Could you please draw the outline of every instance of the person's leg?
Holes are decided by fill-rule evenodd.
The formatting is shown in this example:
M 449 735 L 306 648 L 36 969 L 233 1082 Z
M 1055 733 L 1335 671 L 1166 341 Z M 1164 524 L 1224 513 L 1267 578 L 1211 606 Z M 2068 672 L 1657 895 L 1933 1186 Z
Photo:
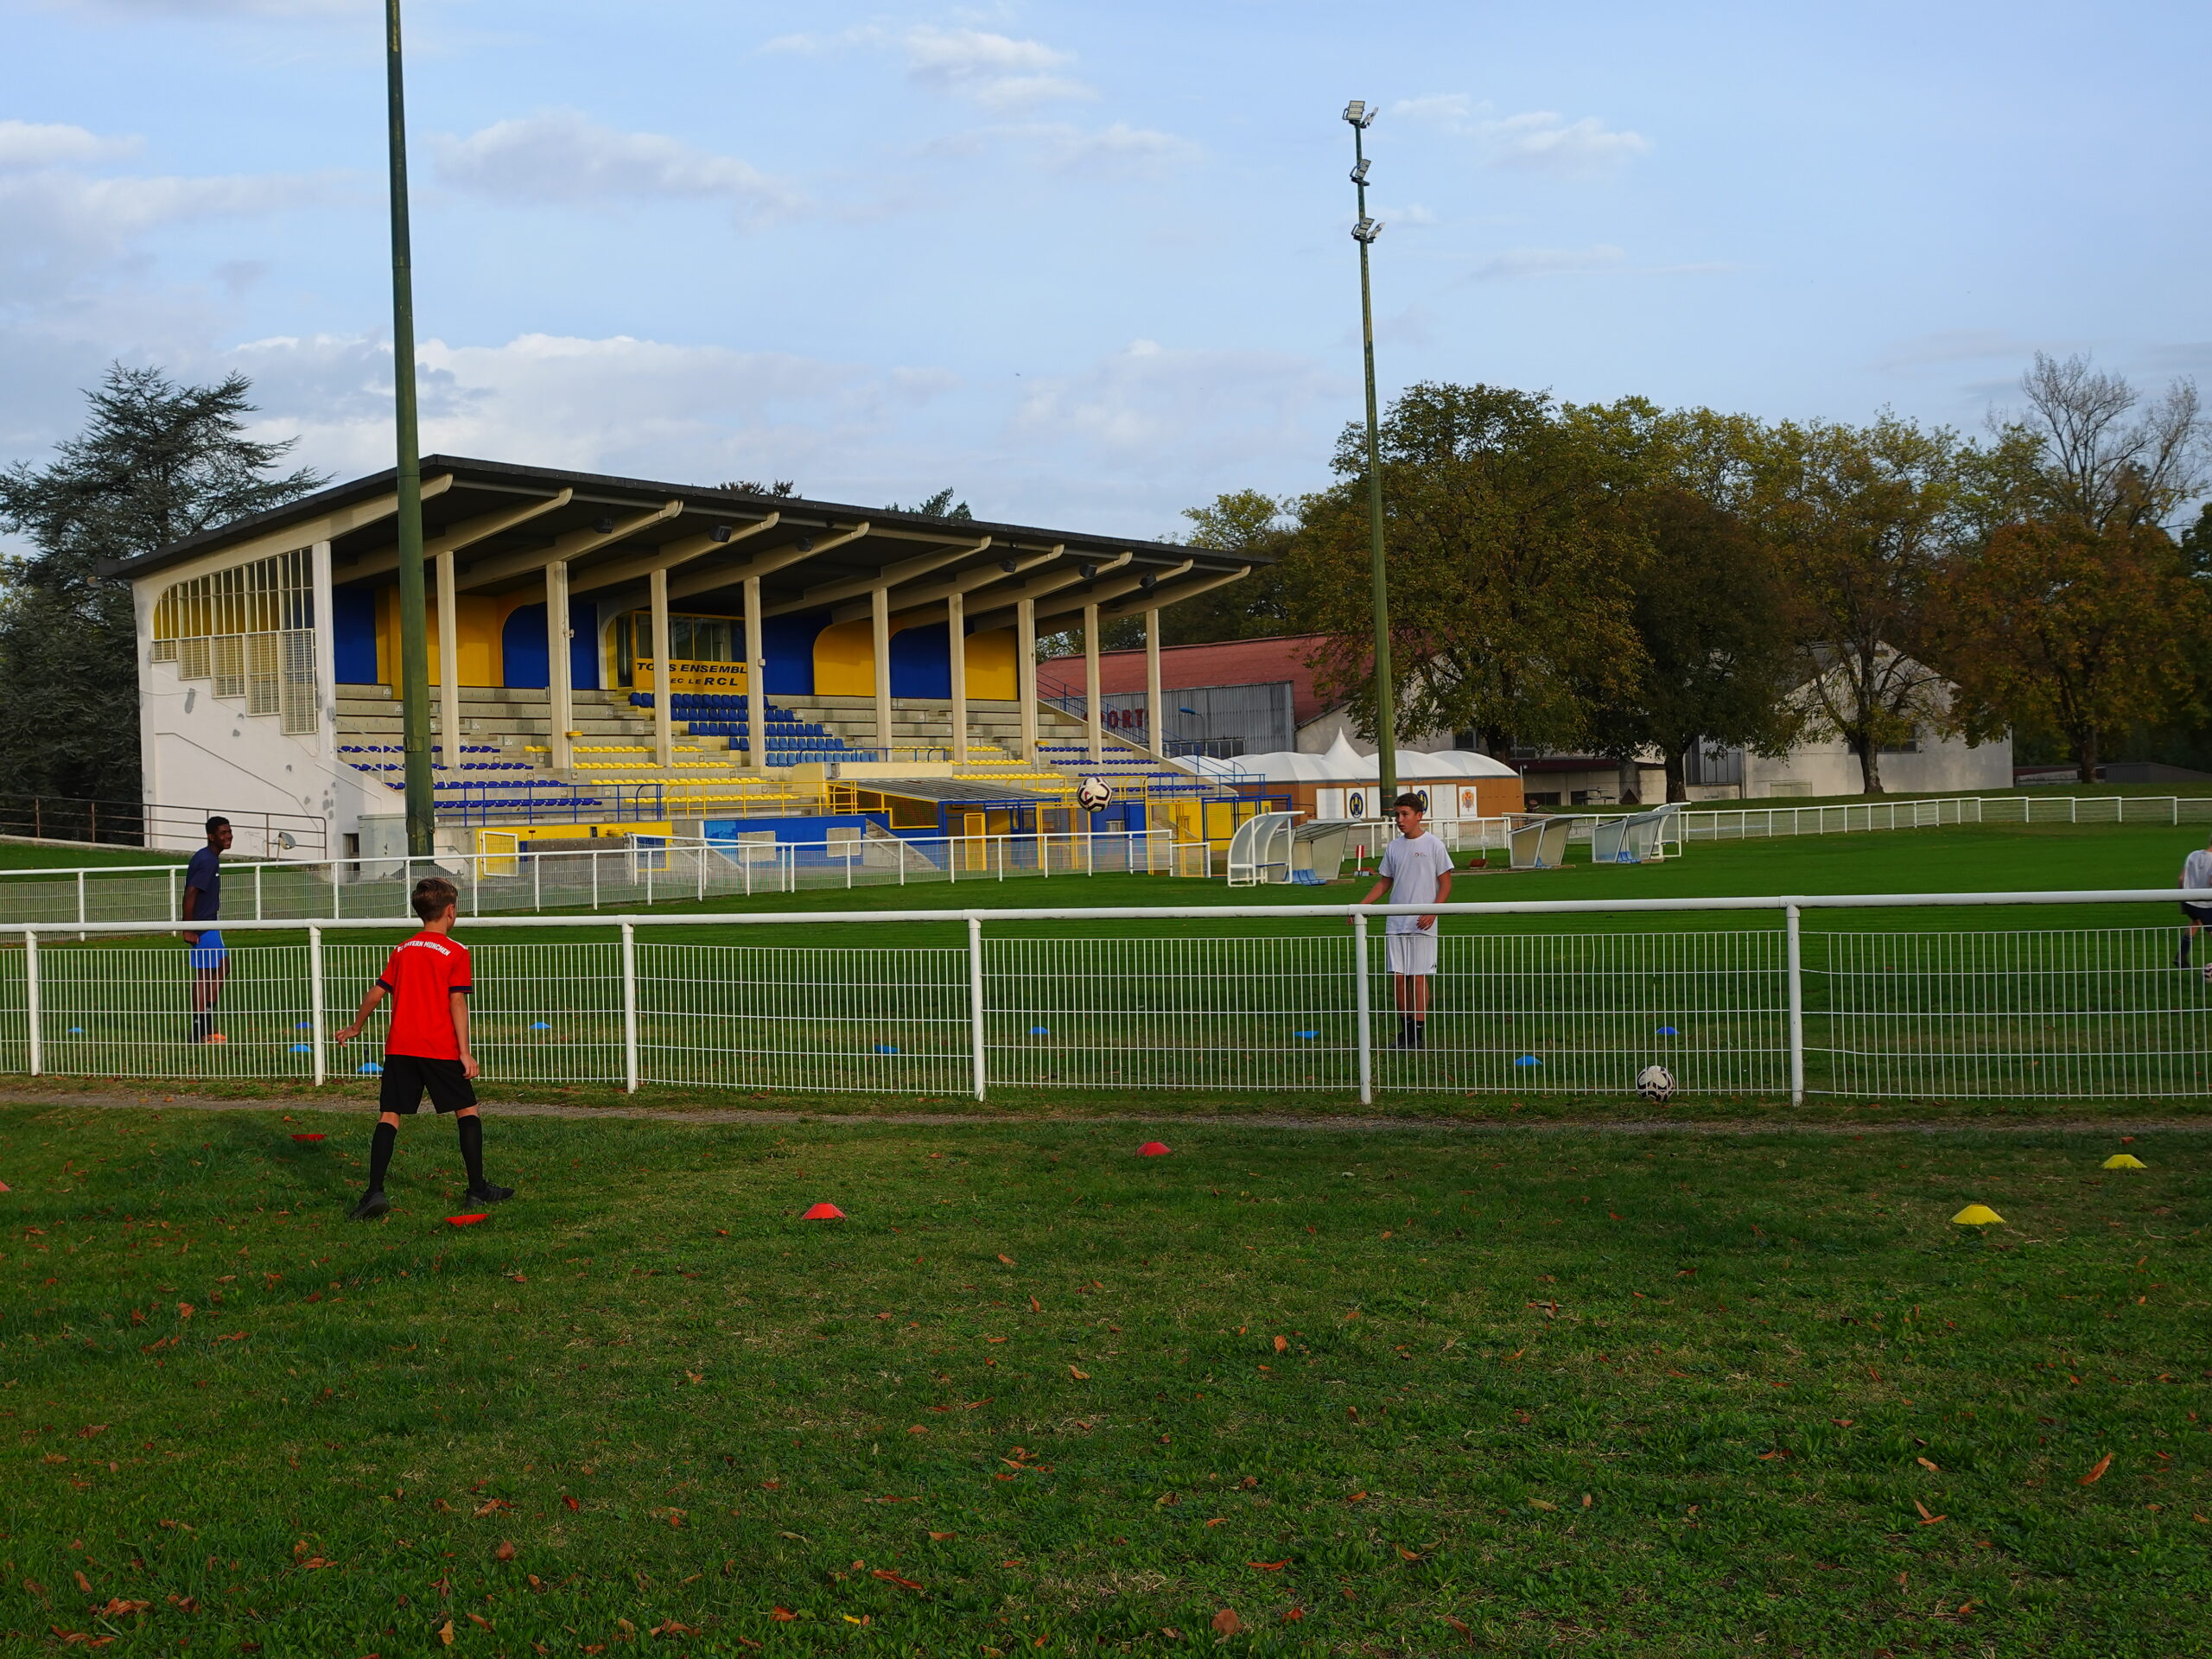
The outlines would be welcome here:
M 391 1207 L 384 1190 L 401 1116 L 419 1109 L 422 1090 L 421 1082 L 402 1057 L 386 1056 L 379 1085 L 379 1117 L 372 1133 L 369 1175 L 365 1192 L 349 1214 L 349 1219 L 372 1220 L 388 1212 Z
M 425 1062 L 431 1071 L 432 1100 L 441 1110 L 455 1114 L 457 1136 L 467 1178 L 467 1198 L 478 1203 L 499 1203 L 514 1196 L 512 1188 L 491 1184 L 484 1173 L 482 1123 L 473 1086 L 466 1077 L 459 1061 Z

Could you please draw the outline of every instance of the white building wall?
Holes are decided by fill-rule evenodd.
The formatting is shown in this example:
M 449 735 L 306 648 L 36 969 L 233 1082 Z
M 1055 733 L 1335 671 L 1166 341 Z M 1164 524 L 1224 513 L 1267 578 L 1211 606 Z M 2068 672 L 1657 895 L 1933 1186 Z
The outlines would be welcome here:
M 170 569 L 135 583 L 143 803 L 168 810 L 148 835 L 149 843 L 176 851 L 202 845 L 195 819 L 217 815 L 232 817 L 240 855 L 310 856 L 316 849 L 264 846 L 248 815 L 268 813 L 321 818 L 328 854 L 343 853 L 342 836 L 358 832 L 359 816 L 372 803 L 388 810 L 389 791 L 340 764 L 336 749 L 327 543 L 315 548 L 315 621 L 319 726 L 313 733 L 286 734 L 276 714 L 248 715 L 244 697 L 216 697 L 210 681 L 184 681 L 175 664 L 151 661 L 153 615 L 156 601 L 171 584 L 244 561 L 219 555 Z

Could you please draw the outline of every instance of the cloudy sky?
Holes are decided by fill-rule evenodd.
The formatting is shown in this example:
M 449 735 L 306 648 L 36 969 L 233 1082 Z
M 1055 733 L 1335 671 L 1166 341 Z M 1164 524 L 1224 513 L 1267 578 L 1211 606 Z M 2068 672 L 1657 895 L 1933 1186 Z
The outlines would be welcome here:
M 1130 535 L 1174 531 L 1179 508 L 1238 486 L 1291 493 L 1321 483 L 1334 432 L 1360 409 L 1347 98 L 1371 100 L 1381 372 L 1387 387 L 1434 378 L 1855 421 L 1880 409 L 1976 426 L 2037 349 L 2082 351 L 2147 380 L 2212 372 L 2206 201 L 2212 7 L 2142 0 L 2088 10 L 2046 0 L 1510 5 L 1490 0 L 1140 0 L 898 10 L 710 0 L 410 0 L 410 119 L 427 448 L 681 480 L 791 477 L 807 494 L 874 505 L 956 486 L 982 515 Z M 254 376 L 270 433 L 300 435 L 302 458 L 344 476 L 391 461 L 380 0 L 0 0 L 0 458 L 37 458 L 80 421 L 80 390 L 115 358 L 200 378 L 240 366 Z

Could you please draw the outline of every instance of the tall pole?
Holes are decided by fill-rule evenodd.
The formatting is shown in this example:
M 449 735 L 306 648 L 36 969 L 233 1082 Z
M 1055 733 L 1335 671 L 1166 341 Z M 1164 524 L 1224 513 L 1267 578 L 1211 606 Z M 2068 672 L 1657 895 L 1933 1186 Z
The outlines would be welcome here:
M 425 857 L 434 853 L 435 800 L 429 736 L 429 690 L 410 234 L 407 183 L 400 0 L 385 0 L 397 454 L 397 525 L 400 623 L 399 671 L 409 855 Z M 457 746 L 457 733 L 448 739 Z
M 1371 596 L 1375 630 L 1374 668 L 1376 724 L 1379 817 L 1387 817 L 1397 791 L 1395 760 L 1395 721 L 1384 533 L 1369 250 L 1382 226 L 1368 216 L 1364 194 L 1369 164 L 1363 155 L 1363 133 L 1376 115 L 1362 100 L 1349 103 L 1344 117 L 1355 131 L 1355 167 L 1351 175 L 1357 191 L 1357 218 L 1352 234 L 1359 247 L 1370 552 Z

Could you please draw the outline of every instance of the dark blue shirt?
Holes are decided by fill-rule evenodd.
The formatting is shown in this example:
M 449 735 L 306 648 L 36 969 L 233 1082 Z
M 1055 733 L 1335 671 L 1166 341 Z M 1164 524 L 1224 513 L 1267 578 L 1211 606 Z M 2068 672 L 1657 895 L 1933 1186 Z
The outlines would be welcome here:
M 220 897 L 219 850 L 209 845 L 197 851 L 188 863 L 185 887 L 188 889 L 197 889 L 200 895 L 194 904 L 192 920 L 210 923 L 219 918 Z

